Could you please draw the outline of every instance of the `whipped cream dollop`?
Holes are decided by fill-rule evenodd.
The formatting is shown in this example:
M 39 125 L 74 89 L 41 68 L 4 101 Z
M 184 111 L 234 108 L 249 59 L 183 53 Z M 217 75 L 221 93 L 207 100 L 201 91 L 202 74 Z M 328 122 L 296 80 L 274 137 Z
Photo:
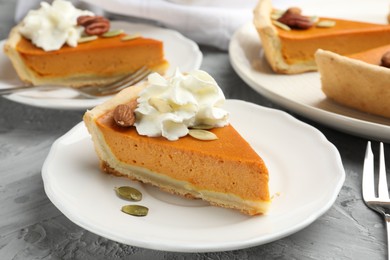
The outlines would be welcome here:
M 55 0 L 51 5 L 45 2 L 41 2 L 41 7 L 37 10 L 31 10 L 23 20 L 19 32 L 25 37 L 31 40 L 33 44 L 46 51 L 59 50 L 65 43 L 73 47 L 77 46 L 78 40 L 80 38 L 83 31 L 83 27 L 77 25 L 77 18 L 82 15 L 95 15 L 91 12 L 78 9 L 73 6 L 71 2 L 60 0 Z
M 148 80 L 149 86 L 142 91 L 138 99 L 138 106 L 135 111 L 136 115 L 136 120 L 135 124 L 137 131 L 140 135 L 144 135 L 152 137 L 162 136 L 172 141 L 176 140 L 188 134 L 190 128 L 199 126 L 218 127 L 222 127 L 228 124 L 228 112 L 221 108 L 225 101 L 225 97 L 221 89 L 213 78 L 207 72 L 200 70 L 196 70 L 184 75 L 177 69 L 173 77 L 167 79 L 156 73 L 149 75 Z

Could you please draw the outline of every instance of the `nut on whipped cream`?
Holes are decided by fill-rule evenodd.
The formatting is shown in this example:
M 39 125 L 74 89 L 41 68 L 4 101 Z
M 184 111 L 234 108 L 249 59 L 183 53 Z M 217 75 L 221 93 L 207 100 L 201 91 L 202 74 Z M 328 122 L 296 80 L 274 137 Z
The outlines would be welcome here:
M 77 25 L 77 18 L 82 15 L 95 15 L 91 12 L 78 9 L 73 6 L 71 2 L 60 0 L 55 0 L 51 5 L 45 2 L 41 2 L 41 6 L 40 9 L 30 11 L 22 21 L 19 31 L 23 36 L 31 40 L 33 44 L 46 51 L 59 50 L 65 43 L 72 47 L 77 46 L 78 39 L 80 38 L 83 31 L 83 27 Z
M 141 92 L 138 100 L 138 106 L 135 111 L 136 115 L 136 119 L 135 126 L 139 134 L 154 137 L 162 136 L 172 141 L 176 140 L 188 134 L 190 128 L 199 126 L 216 127 L 222 127 L 227 125 L 229 114 L 222 107 L 225 101 L 225 97 L 221 89 L 216 82 L 207 72 L 200 70 L 196 70 L 184 75 L 177 69 L 173 77 L 167 79 L 156 73 L 149 75 L 148 80 L 148 87 Z

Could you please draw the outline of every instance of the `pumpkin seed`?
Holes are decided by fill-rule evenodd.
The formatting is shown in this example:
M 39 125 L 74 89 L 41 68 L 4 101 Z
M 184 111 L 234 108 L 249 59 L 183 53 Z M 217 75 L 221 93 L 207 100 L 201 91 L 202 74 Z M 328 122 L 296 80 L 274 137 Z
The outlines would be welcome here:
M 111 30 L 101 35 L 102 37 L 106 37 L 106 38 L 110 37 L 114 37 L 119 35 L 123 33 L 124 31 L 120 29 L 116 30 Z
M 206 130 L 214 128 L 215 127 L 211 125 L 201 124 L 200 125 L 196 125 L 191 127 L 191 129 L 197 129 Z
M 130 34 L 132 35 L 127 35 L 121 38 L 121 41 L 126 41 L 136 39 L 141 37 L 141 35 L 139 34 Z
M 280 18 L 281 17 L 283 13 L 271 13 L 270 17 L 271 17 L 272 20 L 276 20 Z
M 311 22 L 316 23 L 319 21 L 319 17 L 317 16 L 311 16 L 310 19 Z
M 319 21 L 316 25 L 317 27 L 326 28 L 334 27 L 336 25 L 336 21 L 328 20 L 321 20 L 323 21 Z
M 147 207 L 140 205 L 126 205 L 121 208 L 121 211 L 127 214 L 134 216 L 145 216 L 147 215 L 149 210 Z
M 93 36 L 88 36 L 82 37 L 78 39 L 78 43 L 83 43 L 93 41 L 99 38 L 95 35 L 91 35 Z
M 282 23 L 278 21 L 272 21 L 274 25 L 286 31 L 290 31 L 291 29 L 290 27 L 285 24 Z
M 115 190 L 118 196 L 124 199 L 132 201 L 140 201 L 142 198 L 142 193 L 138 190 L 132 187 L 128 186 L 122 186 L 120 187 L 116 187 Z
M 207 141 L 214 140 L 218 139 L 218 138 L 215 134 L 211 132 L 206 130 L 196 129 L 189 129 L 189 135 L 197 139 Z

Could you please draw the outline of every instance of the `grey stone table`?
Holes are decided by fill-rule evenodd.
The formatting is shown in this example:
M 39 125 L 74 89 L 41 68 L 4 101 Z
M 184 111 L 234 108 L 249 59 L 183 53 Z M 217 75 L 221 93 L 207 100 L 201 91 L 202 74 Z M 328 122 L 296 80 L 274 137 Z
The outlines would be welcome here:
M 285 110 L 293 116 L 319 129 L 339 150 L 346 173 L 346 179 L 342 189 L 334 205 L 320 218 L 303 230 L 282 239 L 266 244 L 241 250 L 209 253 L 179 253 L 150 250 L 117 243 L 89 232 L 71 222 L 53 205 L 44 192 L 41 174 L 41 168 L 52 144 L 55 140 L 81 121 L 83 111 L 74 111 L 43 109 L 15 103 L 0 97 L 0 259 L 177 259 L 386 259 L 386 242 L 385 227 L 380 216 L 367 209 L 361 198 L 361 178 L 363 157 L 367 140 L 339 132 L 313 122 Z M 204 54 L 202 68 L 211 73 L 221 85 L 227 98 L 232 98 L 246 100 L 264 106 L 284 110 L 255 92 L 238 77 L 229 63 L 228 53 L 205 47 L 200 47 Z M 14 8 L 14 2 L 9 0 L 0 0 L 0 38 L 5 39 L 13 22 L 12 15 Z

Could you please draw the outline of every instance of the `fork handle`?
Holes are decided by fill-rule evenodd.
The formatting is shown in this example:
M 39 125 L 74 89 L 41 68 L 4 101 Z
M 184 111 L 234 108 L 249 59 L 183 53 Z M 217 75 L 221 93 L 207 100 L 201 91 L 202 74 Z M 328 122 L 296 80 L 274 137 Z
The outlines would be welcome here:
M 389 260 L 390 260 L 390 216 L 389 214 L 385 214 L 386 229 L 387 235 L 387 249 L 388 255 L 387 255 Z

